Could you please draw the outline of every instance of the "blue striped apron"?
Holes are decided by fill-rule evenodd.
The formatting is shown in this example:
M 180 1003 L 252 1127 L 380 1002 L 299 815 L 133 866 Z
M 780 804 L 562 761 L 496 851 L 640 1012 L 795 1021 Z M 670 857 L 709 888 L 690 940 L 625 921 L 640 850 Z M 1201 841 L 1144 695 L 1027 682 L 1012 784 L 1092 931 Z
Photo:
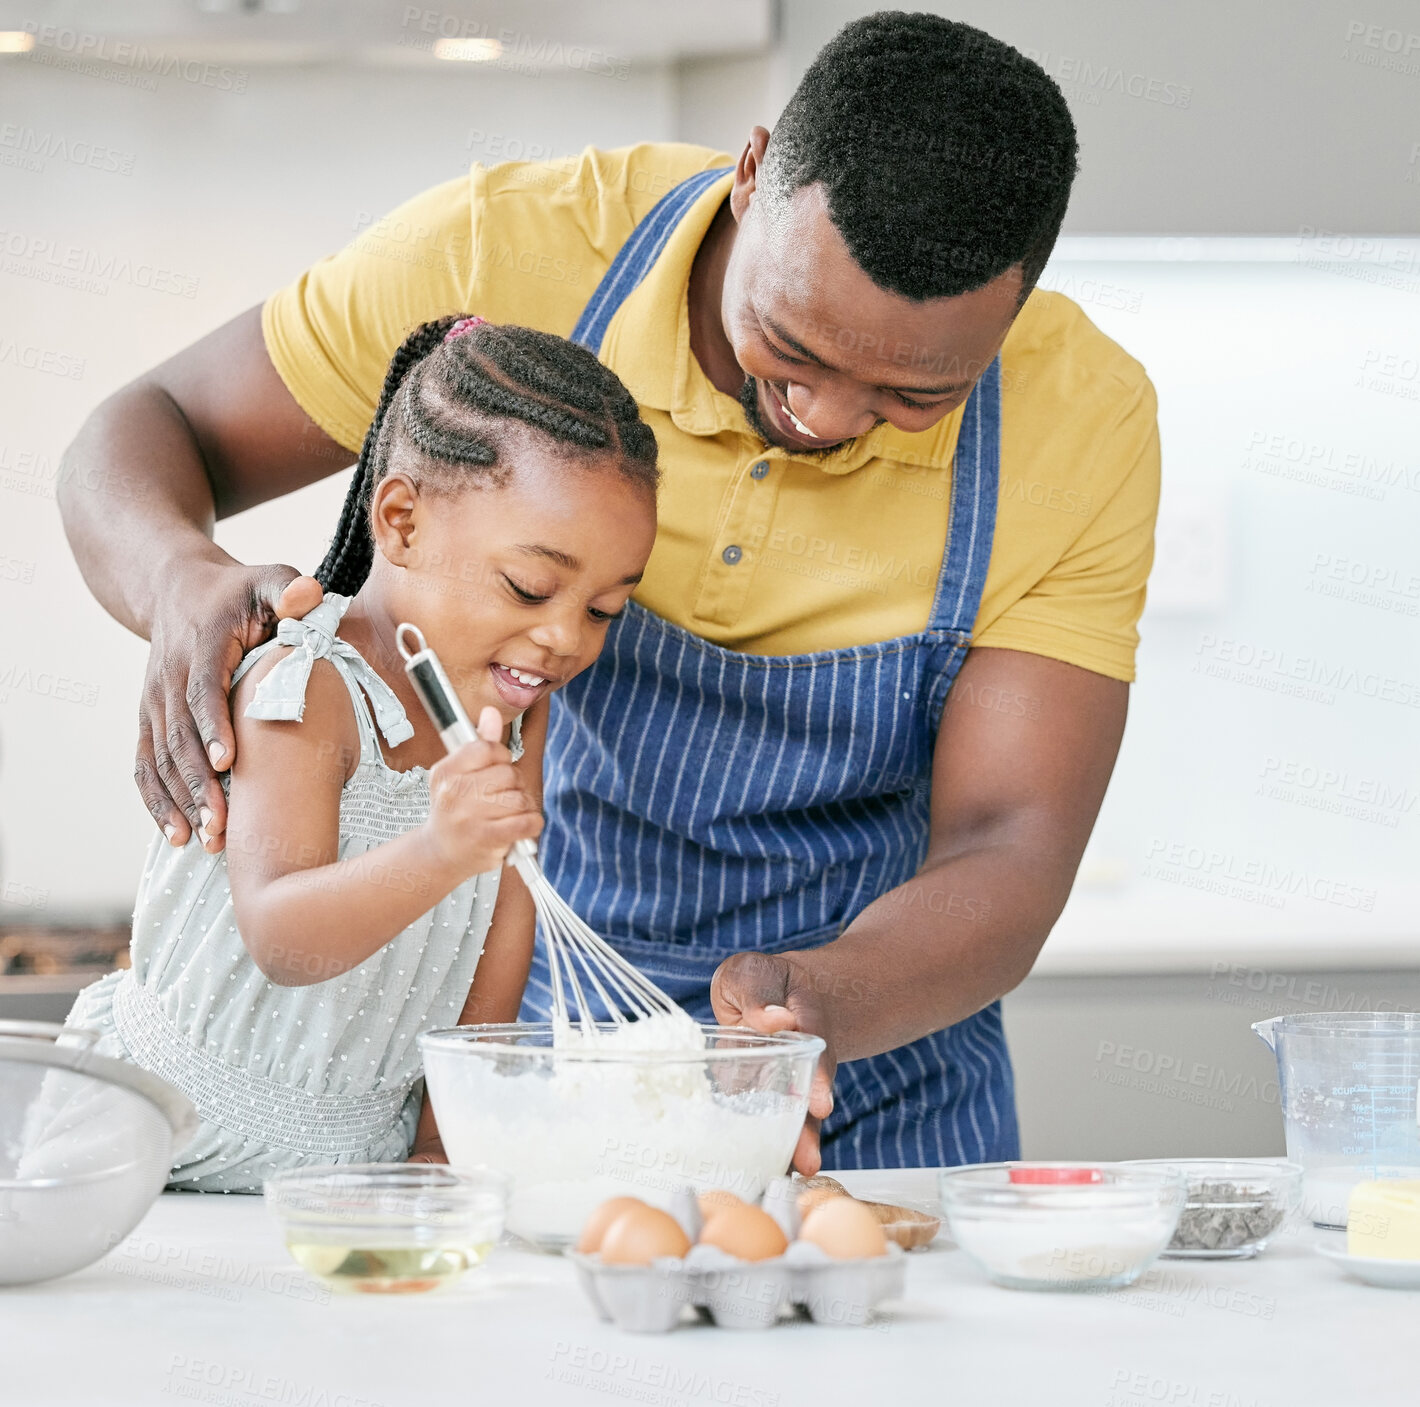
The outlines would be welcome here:
M 579 915 L 700 1019 L 713 1021 L 708 988 L 717 965 L 734 953 L 808 948 L 830 941 L 874 899 L 911 879 L 926 859 L 934 740 L 946 696 L 967 652 L 990 556 L 995 521 L 1000 423 L 1000 361 L 990 366 L 967 401 L 953 467 L 948 540 L 926 630 L 880 643 L 790 656 L 751 655 L 720 648 L 631 602 L 610 627 L 598 661 L 553 696 L 546 750 L 543 861 L 549 879 Z M 890 1052 L 839 1065 L 833 1112 L 822 1130 L 825 1168 L 938 1166 L 1018 1157 L 1013 1081 L 997 1002 L 964 1021 Z M 572 337 L 598 352 L 610 318 L 655 260 L 681 216 L 722 171 L 694 175 L 663 198 L 635 229 L 588 303 Z M 525 1019 L 548 1019 L 550 996 L 544 944 L 538 943 L 524 1006 Z

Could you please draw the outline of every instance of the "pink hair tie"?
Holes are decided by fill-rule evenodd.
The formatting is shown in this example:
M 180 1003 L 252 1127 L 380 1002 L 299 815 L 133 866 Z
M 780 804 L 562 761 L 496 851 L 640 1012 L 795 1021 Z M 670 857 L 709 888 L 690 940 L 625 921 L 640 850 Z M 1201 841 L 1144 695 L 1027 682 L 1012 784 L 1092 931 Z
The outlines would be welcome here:
M 481 317 L 475 315 L 461 318 L 453 324 L 445 336 L 444 341 L 448 342 L 470 331 L 475 327 L 484 324 L 485 320 Z

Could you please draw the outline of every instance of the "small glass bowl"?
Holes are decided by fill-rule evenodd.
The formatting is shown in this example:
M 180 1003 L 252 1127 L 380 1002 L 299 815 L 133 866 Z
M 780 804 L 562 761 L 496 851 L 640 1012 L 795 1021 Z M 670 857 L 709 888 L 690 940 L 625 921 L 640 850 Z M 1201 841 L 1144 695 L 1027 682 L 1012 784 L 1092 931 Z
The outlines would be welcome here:
M 282 1229 L 289 1252 L 302 1268 L 338 1291 L 358 1293 L 420 1293 L 449 1284 L 485 1259 L 502 1232 L 510 1182 L 505 1175 L 485 1168 L 457 1169 L 443 1165 L 391 1163 L 335 1165 L 298 1169 L 265 1180 L 265 1200 Z
M 1185 1180 L 1179 1171 L 1106 1163 L 1040 1163 L 1010 1162 L 942 1169 L 939 1182 L 943 1211 L 953 1240 L 993 1283 L 1013 1289 L 1083 1291 L 1119 1288 L 1134 1282 L 1170 1242 L 1185 1201 Z
M 1304 1175 L 1302 1166 L 1279 1159 L 1241 1160 L 1206 1158 L 1136 1160 L 1128 1166 L 1175 1169 L 1183 1175 L 1187 1188 L 1187 1200 L 1175 1232 L 1162 1256 L 1171 1259 L 1249 1259 L 1261 1253 L 1272 1236 L 1300 1205 Z

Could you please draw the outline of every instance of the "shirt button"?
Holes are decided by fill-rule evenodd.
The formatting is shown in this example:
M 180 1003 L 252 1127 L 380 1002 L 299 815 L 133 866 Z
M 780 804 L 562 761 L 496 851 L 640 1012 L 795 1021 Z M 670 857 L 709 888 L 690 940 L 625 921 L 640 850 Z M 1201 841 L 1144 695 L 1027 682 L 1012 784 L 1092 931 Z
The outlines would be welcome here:
M 725 548 L 722 553 L 722 560 L 729 565 L 735 565 L 742 559 L 742 549 L 737 545 L 732 545 Z
M 754 464 L 750 471 L 752 479 L 760 480 L 767 476 L 769 469 L 769 462 L 763 460 Z

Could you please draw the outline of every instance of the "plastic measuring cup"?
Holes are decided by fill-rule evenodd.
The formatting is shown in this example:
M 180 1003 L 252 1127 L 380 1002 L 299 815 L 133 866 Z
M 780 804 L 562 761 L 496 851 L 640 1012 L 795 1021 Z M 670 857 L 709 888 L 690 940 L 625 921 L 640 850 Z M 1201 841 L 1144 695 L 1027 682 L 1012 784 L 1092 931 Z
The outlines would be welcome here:
M 1256 1022 L 1253 1027 L 1277 1057 L 1288 1158 L 1303 1167 L 1302 1211 L 1318 1226 L 1344 1228 L 1350 1191 L 1359 1181 L 1386 1178 L 1420 1178 L 1420 1015 L 1409 1013 L 1299 1013 Z

